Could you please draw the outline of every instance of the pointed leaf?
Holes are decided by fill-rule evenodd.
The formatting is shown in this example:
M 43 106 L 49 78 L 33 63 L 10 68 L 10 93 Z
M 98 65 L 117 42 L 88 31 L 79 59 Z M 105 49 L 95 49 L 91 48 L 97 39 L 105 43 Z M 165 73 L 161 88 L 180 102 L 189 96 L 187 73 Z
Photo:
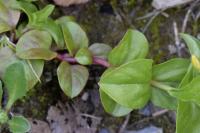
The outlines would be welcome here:
M 145 36 L 140 32 L 136 30 L 129 29 L 126 33 L 123 38 L 118 45 L 113 49 L 109 55 L 108 59 L 111 64 L 115 66 L 118 66 L 122 64 L 126 63 L 135 59 L 143 58 L 147 55 L 148 51 L 148 42 Z
M 182 32 L 181 37 L 182 38 L 183 38 L 187 45 L 189 49 L 191 55 L 194 55 L 198 57 L 199 59 L 200 57 L 200 41 L 193 37 L 193 36 L 187 34 L 183 34 Z
M 176 110 L 177 108 L 177 101 L 174 97 L 170 96 L 167 92 L 157 88 L 152 88 L 151 100 L 153 104 L 159 107 L 166 108 L 172 110 Z
M 93 55 L 93 56 L 98 57 L 103 59 L 107 59 L 108 55 L 112 49 L 110 46 L 102 43 L 96 43 L 92 44 L 89 48 Z
M 117 103 L 112 99 L 105 93 L 101 90 L 98 91 L 100 91 L 100 95 L 101 101 L 105 110 L 105 111 L 114 116 L 118 117 L 123 116 L 129 114 L 132 110 L 133 109 L 122 106 Z
M 170 92 L 170 94 L 179 99 L 183 101 L 189 101 L 194 102 L 199 105 L 200 105 L 200 81 L 199 83 L 200 79 L 200 76 L 198 76 L 194 78 L 190 83 L 183 87 L 176 90 Z
M 6 71 L 3 77 L 3 80 L 7 90 L 8 90 L 8 102 L 6 106 L 6 109 L 10 109 L 10 108 L 16 100 L 20 99 L 21 98 L 26 95 L 27 89 L 27 80 L 25 74 L 25 70 L 23 64 L 21 62 L 17 62 L 12 64 L 6 69 Z
M 47 5 L 42 9 L 31 14 L 31 21 L 30 19 L 29 24 L 36 24 L 41 22 L 46 21 L 53 11 L 55 7 L 54 5 L 49 4 Z
M 104 73 L 100 80 L 99 85 L 101 90 L 103 91 L 116 102 L 121 105 L 130 108 L 135 109 L 143 107 L 146 104 L 150 97 L 150 92 L 149 83 L 151 79 L 152 67 L 152 60 L 144 59 L 139 59 L 134 61 L 133 61 L 120 66 L 120 67 L 115 68 Z M 145 75 L 143 74 L 141 73 L 145 73 Z
M 80 48 L 87 47 L 89 42 L 86 34 L 80 26 L 74 22 L 70 21 L 66 22 L 66 23 L 61 25 L 62 27 L 62 29 L 64 37 L 65 43 L 70 54 L 73 55 L 77 52 Z
M 17 56 L 23 59 L 39 59 L 50 60 L 54 59 L 57 55 L 57 53 L 44 48 L 31 48 L 31 49 L 18 53 L 17 52 Z
M 75 58 L 78 62 L 79 63 L 83 65 L 88 65 L 92 64 L 93 60 L 92 54 L 91 53 L 88 48 L 81 48 L 76 54 Z
M 190 61 L 186 59 L 176 58 L 174 59 L 172 59 L 160 64 L 154 66 L 153 69 L 153 80 L 160 81 L 168 82 L 172 82 L 181 81 L 184 76 L 186 73 L 190 63 Z
M 9 128 L 12 133 L 25 133 L 30 131 L 31 127 L 31 126 L 28 120 L 22 116 L 13 116 L 11 120 L 10 119 L 8 123 L 9 127 Z
M 82 90 L 86 84 L 89 75 L 88 70 L 84 67 L 79 65 L 75 65 L 71 66 L 66 62 L 62 62 L 59 66 L 57 70 L 57 72 L 59 83 L 61 88 L 64 92 L 65 94 L 71 98 L 73 98 L 77 96 Z

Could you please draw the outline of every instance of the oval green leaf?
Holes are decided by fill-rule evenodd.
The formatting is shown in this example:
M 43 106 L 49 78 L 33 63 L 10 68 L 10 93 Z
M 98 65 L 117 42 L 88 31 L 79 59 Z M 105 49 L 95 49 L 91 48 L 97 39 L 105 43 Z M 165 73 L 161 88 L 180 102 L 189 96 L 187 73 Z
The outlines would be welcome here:
M 26 33 L 21 37 L 17 43 L 16 48 L 16 52 L 17 54 L 30 49 L 33 48 L 43 48 L 48 49 L 51 45 L 52 40 L 51 37 L 48 32 L 44 31 L 36 30 L 32 30 Z
M 9 120 L 8 124 L 9 126 L 9 130 L 13 133 L 25 133 L 30 131 L 31 127 L 30 123 L 29 122 L 25 117 L 21 116 L 14 116 L 10 119 L 12 120 Z
M 27 81 L 25 73 L 24 64 L 23 66 L 22 62 L 16 62 L 7 67 L 7 68 L 3 77 L 3 81 L 5 85 L 8 92 L 8 101 L 6 107 L 7 110 L 9 110 L 15 101 L 21 98 L 26 95 L 27 89 Z
M 88 47 L 88 43 L 89 43 L 87 36 L 84 30 L 76 23 L 72 21 L 68 21 L 60 26 L 62 26 L 62 29 L 65 42 L 66 45 L 68 50 L 69 50 L 70 55 L 74 55 L 79 49 L 84 47 Z
M 59 66 L 57 70 L 58 80 L 61 88 L 65 94 L 71 98 L 73 98 L 77 96 L 83 89 L 86 84 L 86 83 L 88 79 L 89 74 L 87 68 L 84 67 L 79 65 L 75 65 L 71 66 L 66 62 L 62 62 Z

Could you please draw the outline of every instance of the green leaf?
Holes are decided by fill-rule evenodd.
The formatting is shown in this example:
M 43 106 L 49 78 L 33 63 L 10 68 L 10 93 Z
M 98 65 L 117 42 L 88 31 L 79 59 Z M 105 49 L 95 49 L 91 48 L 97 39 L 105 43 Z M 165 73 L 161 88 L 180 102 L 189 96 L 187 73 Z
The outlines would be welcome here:
M 194 102 L 199 105 L 200 105 L 200 81 L 199 83 L 200 79 L 200 76 L 195 77 L 190 83 L 189 83 L 183 87 L 176 90 L 170 92 L 170 94 L 179 99 L 183 101 L 189 101 Z
M 52 40 L 51 37 L 48 32 L 44 31 L 36 30 L 32 30 L 26 33 L 21 37 L 17 43 L 16 48 L 16 53 L 19 54 L 24 51 L 26 51 L 33 48 L 43 48 L 48 49 L 51 45 Z
M 152 68 L 152 60 L 146 59 L 139 59 L 134 61 L 133 61 L 120 66 L 120 67 L 109 69 L 103 74 L 100 80 L 99 85 L 101 90 L 103 91 L 116 102 L 121 105 L 126 107 L 129 108 L 135 109 L 143 107 L 146 104 L 150 97 L 151 93 L 149 86 L 150 80 L 151 80 Z
M 85 32 L 77 23 L 70 21 L 68 21 L 60 26 L 62 26 L 62 29 L 64 37 L 65 43 L 67 47 L 67 48 L 69 51 L 70 55 L 74 55 L 79 49 L 84 47 L 88 47 L 88 43 L 89 43 L 87 36 Z
M 50 60 L 54 59 L 57 55 L 57 53 L 44 48 L 32 48 L 30 49 L 29 49 L 25 51 L 18 53 L 17 52 L 17 56 L 23 59 L 39 59 Z
M 198 133 L 200 129 L 199 122 L 198 123 L 199 118 L 200 110 L 199 106 L 194 103 L 190 102 L 185 102 L 181 100 L 179 100 L 178 105 L 177 113 L 176 128 L 176 133 L 187 133 L 189 132 L 194 133 Z M 179 88 L 183 88 L 189 84 L 195 75 L 194 74 L 194 73 L 192 65 L 190 65 L 187 72 L 184 77 L 179 86 Z
M 92 64 L 93 60 L 93 58 L 91 53 L 88 48 L 82 48 L 76 53 L 75 58 L 78 62 L 79 63 L 83 65 L 88 65 Z
M 11 120 L 10 119 L 8 123 L 9 127 L 9 130 L 13 133 L 25 133 L 30 131 L 31 127 L 31 126 L 28 120 L 22 116 L 13 116 Z
M 7 67 L 12 64 L 18 61 L 18 60 L 14 52 L 7 46 L 6 46 L 0 49 L 0 78 L 3 78 L 3 76 L 5 72 Z
M 200 118 L 199 120 L 200 116 L 200 107 L 194 103 L 190 102 L 184 102 L 180 101 L 178 107 L 177 116 L 176 133 L 199 133 L 200 129 Z
M 0 82 L 0 110 L 1 108 L 3 95 L 3 89 L 1 79 Z
M 7 112 L 4 111 L 0 109 L 0 124 L 4 124 L 7 123 L 8 119 L 9 119 L 8 116 Z
M 53 11 L 55 7 L 54 5 L 49 4 L 47 5 L 42 9 L 31 14 L 29 15 L 31 15 L 31 19 L 29 21 L 30 26 L 32 24 L 36 24 L 47 20 L 50 15 Z
M 0 3 L 0 33 L 8 31 L 14 29 L 18 22 L 20 17 L 20 12 L 12 9 L 8 7 L 9 5 L 9 1 L 1 0 Z
M 61 27 L 52 20 L 53 19 L 48 18 L 47 20 L 36 24 L 34 24 L 28 25 L 31 27 L 35 29 L 44 30 L 48 32 L 52 37 L 56 43 L 59 48 L 64 48 L 64 40 Z
M 174 58 L 176 59 L 172 59 L 160 64 L 153 66 L 153 80 L 160 81 L 168 82 L 172 82 L 181 81 L 184 76 L 186 73 L 190 63 L 190 61 L 186 59 L 178 58 Z
M 26 77 L 28 84 L 27 88 L 28 90 L 30 89 L 39 81 L 38 78 L 40 78 L 42 74 L 44 66 L 44 61 L 42 60 L 32 60 L 28 61 L 23 61 L 24 66 L 25 70 Z
M 199 59 L 200 55 L 200 41 L 193 37 L 193 36 L 186 34 L 182 34 L 184 33 L 180 34 L 181 36 L 181 38 L 183 38 L 187 45 L 189 49 L 191 55 L 194 55 L 198 57 Z
M 75 65 L 71 66 L 66 62 L 62 62 L 59 66 L 57 70 L 58 80 L 61 88 L 65 94 L 71 98 L 73 98 L 77 96 L 83 89 L 86 84 L 86 83 L 88 79 L 89 74 L 87 68 L 84 67 L 79 65 Z
M 176 110 L 177 108 L 177 101 L 174 97 L 170 96 L 167 92 L 157 88 L 155 88 L 153 86 L 152 91 L 151 100 L 153 104 L 160 107 L 165 108 L 172 110 Z
M 117 103 L 112 99 L 105 93 L 101 90 L 100 91 L 99 89 L 100 93 L 101 102 L 105 110 L 105 111 L 114 116 L 118 117 L 123 116 L 129 114 L 132 110 L 133 109 L 122 106 Z
M 9 2 L 9 6 L 12 8 L 14 8 L 14 9 L 23 11 L 27 15 L 29 20 L 33 19 L 31 18 L 32 16 L 31 15 L 32 13 L 37 11 L 37 7 L 33 4 L 29 2 L 22 0 L 18 1 L 16 0 L 12 0 Z
M 115 66 L 118 66 L 122 64 L 126 63 L 135 59 L 143 58 L 147 55 L 148 51 L 148 42 L 144 35 L 140 32 L 136 30 L 129 29 L 126 33 L 123 38 L 118 45 L 118 46 L 113 49 L 110 53 L 108 57 L 109 63 L 110 63 Z
M 96 43 L 92 44 L 89 48 L 93 55 L 93 56 L 98 57 L 103 59 L 107 59 L 108 55 L 112 49 L 110 46 L 102 43 Z
M 16 62 L 7 67 L 7 68 L 3 77 L 3 81 L 5 85 L 7 90 L 8 90 L 8 102 L 6 106 L 6 109 L 9 110 L 11 106 L 12 106 L 15 101 L 21 98 L 26 95 L 27 89 L 27 80 L 25 74 L 25 70 L 23 64 L 20 62 Z

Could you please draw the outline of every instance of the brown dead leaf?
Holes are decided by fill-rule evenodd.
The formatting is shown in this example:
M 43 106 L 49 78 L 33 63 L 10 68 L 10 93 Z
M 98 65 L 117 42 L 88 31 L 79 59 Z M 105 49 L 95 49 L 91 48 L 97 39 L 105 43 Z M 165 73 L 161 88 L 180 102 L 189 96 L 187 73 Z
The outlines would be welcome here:
M 90 0 L 54 0 L 55 4 L 61 6 L 68 6 L 78 4 L 82 4 L 87 2 Z
M 66 106 L 60 103 L 59 103 L 55 106 L 51 106 L 48 112 L 47 120 L 49 123 L 52 133 L 96 133 L 98 124 L 102 121 L 95 118 L 96 119 L 89 119 L 91 120 L 90 124 L 88 124 L 88 120 L 86 116 L 81 115 L 81 112 L 79 112 L 78 108 L 76 108 L 72 107 L 67 104 Z

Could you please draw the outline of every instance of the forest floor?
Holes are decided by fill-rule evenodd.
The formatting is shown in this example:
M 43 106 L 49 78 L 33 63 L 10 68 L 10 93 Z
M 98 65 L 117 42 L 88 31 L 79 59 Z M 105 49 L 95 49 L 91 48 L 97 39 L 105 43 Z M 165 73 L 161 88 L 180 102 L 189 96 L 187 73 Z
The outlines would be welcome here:
M 57 61 L 46 63 L 42 79 L 42 84 L 38 84 L 35 88 L 30 91 L 28 96 L 24 100 L 17 103 L 14 108 L 13 112 L 23 114 L 32 122 L 32 133 L 104 133 L 138 133 L 136 132 L 129 132 L 143 129 L 150 126 L 154 126 L 160 128 L 165 133 L 175 133 L 175 121 L 176 117 L 174 112 L 162 109 L 154 106 L 150 103 L 143 110 L 136 110 L 126 117 L 121 117 L 119 118 L 113 117 L 105 112 L 101 104 L 97 85 L 99 78 L 105 69 L 98 66 L 93 66 L 89 67 L 90 73 L 90 78 L 83 92 L 76 98 L 72 100 L 68 99 L 62 92 L 59 86 L 56 75 L 56 69 L 58 65 Z M 90 0 L 89 2 L 79 5 L 75 5 L 67 7 L 57 7 L 54 16 L 56 18 L 60 16 L 67 15 L 74 16 L 79 24 L 83 27 L 88 35 L 91 44 L 96 42 L 109 44 L 113 47 L 118 43 L 128 28 L 134 28 L 144 32 L 148 39 L 150 48 L 150 53 L 147 57 L 154 59 L 157 64 L 173 57 L 187 57 L 188 53 L 182 41 L 177 37 L 177 33 L 182 32 L 186 32 L 200 38 L 199 18 L 200 6 L 194 6 L 193 8 L 191 3 L 164 10 L 165 11 L 156 11 L 151 4 L 151 0 L 136 0 L 132 3 L 128 0 L 111 1 L 103 0 Z M 185 26 L 184 21 L 187 16 L 188 10 L 192 10 L 188 16 L 187 23 Z M 43 0 L 42 4 L 50 3 L 44 0 Z

